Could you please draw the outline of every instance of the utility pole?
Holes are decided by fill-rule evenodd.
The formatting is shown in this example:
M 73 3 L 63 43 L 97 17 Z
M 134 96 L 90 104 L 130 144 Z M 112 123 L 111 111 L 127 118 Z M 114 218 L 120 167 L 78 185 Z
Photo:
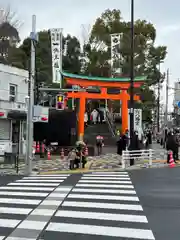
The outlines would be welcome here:
M 59 69 L 60 67 L 59 71 L 60 69 L 59 75 L 60 89 L 63 87 L 62 80 L 62 72 L 63 68 L 62 70 L 63 56 L 63 30 L 61 27 L 60 32 L 60 64 Z
M 167 69 L 166 84 L 166 98 L 165 111 L 165 115 L 164 124 L 166 128 L 168 124 L 168 103 L 169 89 L 169 69 Z
M 160 64 L 159 62 L 159 73 L 160 73 L 158 81 L 158 94 L 157 109 L 157 131 L 159 134 L 160 130 L 160 94 L 161 80 L 161 79 Z
M 30 84 L 30 94 L 28 107 L 27 126 L 28 127 L 27 131 L 26 144 L 27 142 L 26 155 L 26 174 L 29 175 L 31 174 L 32 168 L 32 158 L 33 136 L 33 118 L 34 100 L 34 90 L 35 72 L 35 44 L 37 40 L 36 27 L 36 17 L 34 14 L 32 17 L 32 31 L 30 35 L 31 43 L 31 57 L 30 76 L 30 80 L 29 78 Z
M 130 140 L 130 146 L 132 141 L 131 141 L 134 134 L 134 0 L 131 0 L 131 59 L 130 76 Z

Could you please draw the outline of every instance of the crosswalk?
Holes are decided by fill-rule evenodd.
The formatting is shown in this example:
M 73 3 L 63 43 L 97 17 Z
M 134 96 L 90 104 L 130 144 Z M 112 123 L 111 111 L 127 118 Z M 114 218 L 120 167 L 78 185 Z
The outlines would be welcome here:
M 143 212 L 143 208 L 140 204 L 139 199 L 129 176 L 127 172 L 110 172 L 106 173 L 102 172 L 95 172 L 97 173 L 84 174 L 59 208 L 43 233 L 44 239 L 48 239 L 52 238 L 53 240 L 60 239 L 77 239 L 79 240 L 84 239 L 88 240 L 93 239 L 113 240 L 114 239 L 134 239 L 155 240 L 154 236 L 148 225 L 148 221 Z
M 10 183 L 4 186 L 0 186 L 0 240 L 9 239 L 11 238 L 7 238 L 13 231 L 15 229 L 22 223 L 27 216 L 34 213 L 34 209 L 36 209 L 49 194 L 61 184 L 69 175 L 49 175 L 47 176 L 43 175 L 24 177 L 23 178 Z M 36 216 L 44 214 L 44 212 L 40 211 L 36 211 Z

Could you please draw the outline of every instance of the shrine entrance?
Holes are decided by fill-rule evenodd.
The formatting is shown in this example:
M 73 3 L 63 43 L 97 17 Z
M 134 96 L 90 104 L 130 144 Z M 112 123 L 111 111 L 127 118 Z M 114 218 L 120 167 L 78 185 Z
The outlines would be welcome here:
M 85 91 L 68 92 L 67 95 L 67 99 L 72 98 L 76 99 L 76 98 L 80 99 L 80 103 L 78 117 L 78 134 L 79 140 L 83 140 L 84 134 L 84 114 L 86 110 L 86 100 L 89 99 L 104 99 L 116 100 L 121 101 L 121 105 L 122 111 L 121 110 L 122 118 L 122 132 L 125 132 L 128 128 L 128 102 L 130 99 L 130 97 L 127 91 L 129 89 L 130 85 L 130 78 L 123 78 L 125 77 L 117 78 L 112 78 L 92 77 L 84 76 L 73 74 L 71 74 L 63 72 L 62 75 L 67 84 L 72 86 L 76 85 L 81 87 Z M 139 88 L 147 79 L 146 75 L 141 77 L 136 77 L 134 80 L 134 87 Z M 101 89 L 101 93 L 90 93 L 86 91 L 86 87 L 87 88 L 91 86 L 98 87 Z M 118 88 L 120 93 L 116 94 L 108 94 L 107 91 L 108 88 Z M 139 96 L 135 95 L 134 96 L 134 100 L 138 101 L 139 100 Z

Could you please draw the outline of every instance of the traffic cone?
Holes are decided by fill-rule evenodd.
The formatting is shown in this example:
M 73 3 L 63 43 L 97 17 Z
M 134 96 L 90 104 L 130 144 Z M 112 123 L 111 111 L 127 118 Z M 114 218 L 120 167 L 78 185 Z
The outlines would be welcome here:
M 42 153 L 46 152 L 45 151 L 45 146 L 43 142 L 41 148 Z
M 171 168 L 175 167 L 175 163 L 173 157 L 172 151 L 171 150 L 170 154 L 169 167 Z
M 37 142 L 33 141 L 33 154 L 37 153 L 36 152 L 36 143 Z
M 51 154 L 49 149 L 47 152 L 47 156 L 48 160 L 51 160 Z
M 37 142 L 36 151 L 38 154 L 40 151 L 40 146 L 39 142 Z
M 65 156 L 64 155 L 64 149 L 62 147 L 61 152 L 60 158 L 63 160 Z

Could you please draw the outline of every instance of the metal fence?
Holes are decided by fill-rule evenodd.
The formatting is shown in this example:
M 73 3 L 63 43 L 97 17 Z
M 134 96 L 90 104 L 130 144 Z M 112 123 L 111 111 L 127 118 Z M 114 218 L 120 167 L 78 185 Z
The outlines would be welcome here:
M 145 161 L 147 161 L 149 166 L 152 166 L 152 161 L 155 157 L 155 151 L 151 149 L 143 149 L 141 150 L 127 150 L 122 152 L 122 168 L 124 169 L 130 166 L 130 161 L 133 160 L 134 160 L 134 164 L 141 163 Z

